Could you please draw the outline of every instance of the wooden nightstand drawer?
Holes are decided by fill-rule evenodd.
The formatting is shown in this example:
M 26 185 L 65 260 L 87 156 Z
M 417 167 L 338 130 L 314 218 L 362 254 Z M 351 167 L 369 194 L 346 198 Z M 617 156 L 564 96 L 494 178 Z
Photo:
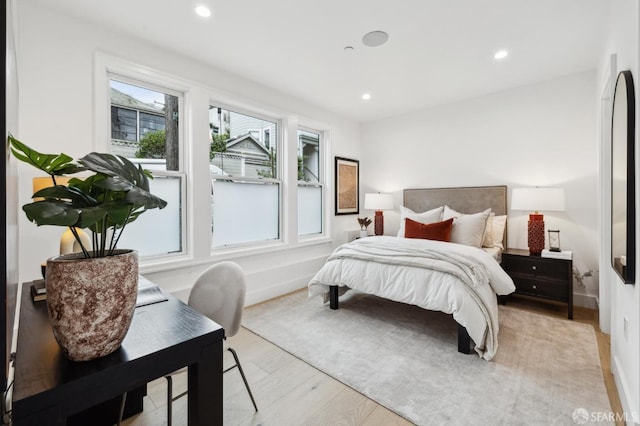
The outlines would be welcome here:
M 524 274 L 538 278 L 554 280 L 559 280 L 566 281 L 566 277 L 571 272 L 569 270 L 571 262 L 567 262 L 549 261 L 543 258 L 523 257 L 507 256 L 502 262 L 504 270 L 509 273 L 520 274 Z
M 513 280 L 516 287 L 515 293 L 562 302 L 568 303 L 568 318 L 573 319 L 573 289 L 572 260 L 559 259 L 530 255 L 528 251 L 516 249 L 508 249 L 503 252 L 501 266 Z
M 568 290 L 566 284 L 555 282 L 547 282 L 523 277 L 519 277 L 514 275 L 513 280 L 517 288 L 517 293 L 550 299 L 567 303 L 568 301 Z

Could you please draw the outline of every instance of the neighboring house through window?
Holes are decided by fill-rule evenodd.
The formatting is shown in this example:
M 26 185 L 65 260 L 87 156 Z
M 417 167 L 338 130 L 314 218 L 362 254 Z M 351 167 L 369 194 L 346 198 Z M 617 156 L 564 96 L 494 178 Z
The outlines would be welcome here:
M 110 80 L 111 96 L 111 133 L 113 153 L 127 157 L 133 157 L 138 147 L 138 143 L 143 136 L 149 132 L 165 130 L 164 96 L 156 92 L 140 87 L 136 89 L 135 93 L 130 89 L 135 86 L 114 80 Z

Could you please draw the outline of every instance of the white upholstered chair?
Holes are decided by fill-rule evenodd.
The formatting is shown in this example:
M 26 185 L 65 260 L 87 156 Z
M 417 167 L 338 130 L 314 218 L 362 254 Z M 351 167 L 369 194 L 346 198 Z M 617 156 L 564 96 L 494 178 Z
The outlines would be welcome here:
M 237 367 L 256 411 L 259 411 L 235 350 L 228 345 L 226 338 L 234 336 L 240 329 L 246 290 L 245 276 L 241 268 L 235 262 L 225 261 L 211 266 L 198 277 L 189 295 L 188 304 L 197 311 L 208 317 L 222 326 L 225 332 L 224 346 L 233 356 L 235 364 L 224 370 L 224 373 Z M 168 425 L 171 426 L 172 416 L 172 402 L 186 394 L 186 392 L 173 397 L 171 376 L 165 376 L 168 382 L 167 405 Z

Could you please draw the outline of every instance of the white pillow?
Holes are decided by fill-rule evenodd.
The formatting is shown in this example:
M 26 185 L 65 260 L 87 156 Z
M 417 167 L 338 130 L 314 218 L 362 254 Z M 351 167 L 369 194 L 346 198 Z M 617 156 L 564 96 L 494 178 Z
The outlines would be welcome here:
M 492 211 L 487 219 L 483 240 L 482 247 L 494 247 L 493 236 L 493 222 L 495 215 Z
M 433 209 L 422 213 L 417 213 L 410 209 L 400 205 L 400 227 L 397 236 L 400 237 L 405 237 L 405 219 L 408 218 L 417 222 L 425 224 L 429 224 L 433 223 L 440 222 L 443 210 L 442 206 Z
M 461 214 L 445 205 L 442 220 L 446 220 L 450 218 L 455 218 L 452 229 L 451 236 L 451 242 L 461 244 L 472 246 L 480 248 L 482 245 L 487 220 L 491 212 L 491 208 L 475 214 Z
M 499 248 L 503 251 L 505 249 L 503 244 L 504 232 L 506 227 L 507 215 L 503 215 L 501 216 L 494 216 L 492 224 L 492 234 L 493 246 Z

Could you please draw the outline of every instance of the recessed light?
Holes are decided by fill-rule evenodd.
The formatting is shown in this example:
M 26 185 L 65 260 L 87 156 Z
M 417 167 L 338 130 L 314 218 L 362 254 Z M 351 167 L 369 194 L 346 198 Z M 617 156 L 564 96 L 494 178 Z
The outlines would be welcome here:
M 504 50 L 499 50 L 494 54 L 494 58 L 498 60 L 503 59 L 508 56 L 508 51 Z
M 362 95 L 362 99 L 365 100 L 369 100 L 371 99 L 371 95 L 369 93 L 365 93 Z
M 389 37 L 387 33 L 382 31 L 373 31 L 364 35 L 362 39 L 363 44 L 370 47 L 376 47 L 386 43 Z
M 348 45 L 344 47 L 344 50 L 347 51 L 353 51 L 354 49 L 354 47 L 349 45 Z
M 197 6 L 195 10 L 198 15 L 204 18 L 207 18 L 211 16 L 211 12 L 209 8 L 205 6 L 201 5 L 199 6 Z

